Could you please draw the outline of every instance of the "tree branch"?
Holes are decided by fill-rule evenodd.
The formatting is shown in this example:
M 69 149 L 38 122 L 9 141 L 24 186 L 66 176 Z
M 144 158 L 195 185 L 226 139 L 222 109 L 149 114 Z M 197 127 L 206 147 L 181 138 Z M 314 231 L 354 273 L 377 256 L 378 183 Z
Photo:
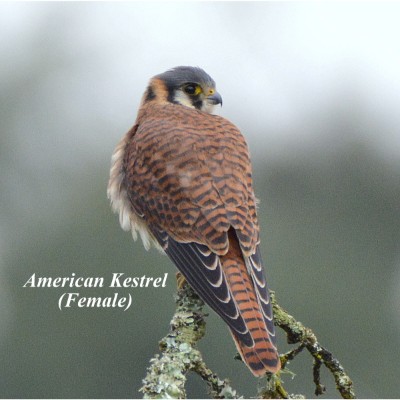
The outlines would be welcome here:
M 204 304 L 187 283 L 180 285 L 176 298 L 177 308 L 171 322 L 171 332 L 160 341 L 161 354 L 150 360 L 150 364 L 141 389 L 145 398 L 186 398 L 185 386 L 186 382 L 186 374 L 191 371 L 198 374 L 208 385 L 211 397 L 217 399 L 240 398 L 227 379 L 222 380 L 206 366 L 201 354 L 195 347 L 197 343 L 205 334 L 205 319 L 206 315 L 203 311 Z M 352 382 L 337 359 L 326 349 L 320 345 L 314 333 L 296 320 L 277 304 L 274 293 L 271 291 L 271 300 L 273 307 L 275 324 L 286 332 L 289 344 L 301 343 L 298 347 L 281 356 L 282 369 L 284 371 L 287 364 L 305 349 L 309 351 L 314 360 L 313 367 L 313 379 L 316 387 L 315 394 L 320 395 L 325 392 L 325 388 L 320 381 L 320 366 L 325 365 L 332 374 L 335 380 L 337 388 L 343 398 L 350 399 L 355 398 Z M 265 387 L 259 390 L 258 398 L 306 398 L 301 395 L 289 395 L 285 388 L 284 388 L 279 374 L 267 374 Z
M 316 386 L 315 395 L 322 395 L 325 391 L 325 387 L 320 382 L 320 368 L 323 363 L 334 377 L 337 389 L 343 398 L 348 399 L 355 399 L 355 394 L 352 381 L 343 368 L 338 360 L 326 349 L 320 345 L 315 335 L 311 329 L 305 327 L 302 323 L 297 321 L 281 307 L 276 301 L 274 292 L 271 292 L 271 300 L 273 308 L 275 324 L 284 330 L 287 335 L 287 340 L 289 344 L 301 343 L 300 347 L 286 354 L 281 357 L 282 367 L 284 368 L 288 361 L 293 358 L 306 347 L 314 359 L 313 372 L 313 378 Z
M 199 351 L 195 347 L 196 343 L 205 335 L 205 319 L 206 315 L 203 311 L 204 303 L 186 282 L 178 292 L 176 298 L 177 309 L 172 319 L 170 333 L 160 341 L 160 349 L 163 355 L 151 359 L 149 368 L 141 389 L 145 398 L 186 398 L 185 384 L 186 380 L 186 375 L 190 370 L 196 373 L 208 384 L 211 396 L 216 399 L 231 398 L 238 398 L 235 390 L 230 387 L 228 380 L 222 380 L 206 366 Z

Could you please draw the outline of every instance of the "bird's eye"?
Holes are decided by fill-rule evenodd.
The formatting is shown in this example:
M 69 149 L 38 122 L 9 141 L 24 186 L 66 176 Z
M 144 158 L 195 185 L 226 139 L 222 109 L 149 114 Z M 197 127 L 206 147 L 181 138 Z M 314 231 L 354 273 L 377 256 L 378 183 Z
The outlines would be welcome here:
M 196 95 L 200 93 L 201 91 L 201 90 L 200 86 L 195 84 L 190 83 L 184 86 L 184 92 L 190 95 Z

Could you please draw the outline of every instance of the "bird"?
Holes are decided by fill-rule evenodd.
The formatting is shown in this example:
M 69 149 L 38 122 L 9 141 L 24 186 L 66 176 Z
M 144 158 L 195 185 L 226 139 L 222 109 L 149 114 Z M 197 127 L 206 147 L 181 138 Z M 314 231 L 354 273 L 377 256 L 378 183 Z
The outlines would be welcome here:
M 143 95 L 134 125 L 122 138 L 113 152 L 107 193 L 113 211 L 118 213 L 121 226 L 125 231 L 131 231 L 135 241 L 140 234 L 145 248 L 156 247 L 169 257 L 189 284 L 203 301 L 211 307 L 228 325 L 240 356 L 255 377 L 260 377 L 268 373 L 277 373 L 281 367 L 276 338 L 271 302 L 260 250 L 260 232 L 252 176 L 252 168 L 248 146 L 240 130 L 230 121 L 213 113 L 215 106 L 222 105 L 222 98 L 213 79 L 200 67 L 178 66 L 151 78 Z

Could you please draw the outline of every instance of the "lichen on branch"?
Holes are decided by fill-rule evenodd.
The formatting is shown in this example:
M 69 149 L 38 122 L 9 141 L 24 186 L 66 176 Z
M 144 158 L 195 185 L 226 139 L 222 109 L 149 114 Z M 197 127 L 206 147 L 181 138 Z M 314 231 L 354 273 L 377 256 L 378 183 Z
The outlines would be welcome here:
M 186 398 L 185 386 L 188 372 L 193 372 L 199 375 L 207 384 L 212 398 L 221 399 L 240 398 L 227 380 L 220 379 L 216 374 L 207 367 L 200 352 L 196 347 L 197 342 L 205 336 L 206 328 L 205 319 L 206 315 L 203 311 L 204 303 L 191 288 L 187 283 L 178 284 L 178 292 L 176 296 L 176 311 L 171 321 L 171 330 L 160 342 L 161 355 L 156 356 L 150 360 L 150 365 L 140 390 L 147 399 L 167 398 L 182 399 Z M 315 394 L 320 395 L 325 392 L 325 388 L 320 379 L 320 370 L 323 365 L 330 371 L 335 380 L 337 389 L 342 397 L 348 399 L 355 398 L 353 383 L 339 362 L 328 350 L 321 346 L 312 330 L 306 327 L 281 308 L 276 301 L 275 295 L 271 291 L 271 300 L 273 307 L 275 324 L 286 332 L 288 344 L 294 344 L 299 343 L 299 345 L 287 353 L 280 356 L 283 372 L 288 363 L 306 348 L 313 358 L 313 366 L 310 370 L 315 386 Z M 282 372 L 275 375 L 266 373 L 265 385 L 258 390 L 258 398 L 306 398 L 300 394 L 288 394 L 280 377 Z
M 342 398 L 348 399 L 352 399 L 356 398 L 352 381 L 338 360 L 325 348 L 319 343 L 316 336 L 311 329 L 305 327 L 301 322 L 297 321 L 280 306 L 276 301 L 275 294 L 271 291 L 271 303 L 272 301 L 275 324 L 284 330 L 287 335 L 287 340 L 289 344 L 300 343 L 300 347 L 280 357 L 283 368 L 288 361 L 296 356 L 305 348 L 309 351 L 314 360 L 313 369 L 313 379 L 316 386 L 315 392 L 316 396 L 325 393 L 325 388 L 320 381 L 320 369 L 323 364 L 329 370 L 335 379 L 336 387 Z
M 185 384 L 186 380 L 186 375 L 190 370 L 196 373 L 208 384 L 211 396 L 215 398 L 237 398 L 237 395 L 226 380 L 222 380 L 207 367 L 203 360 L 200 352 L 195 347 L 196 343 L 205 335 L 205 319 L 206 315 L 203 311 L 204 303 L 186 282 L 178 291 L 176 298 L 177 309 L 171 321 L 171 332 L 160 341 L 161 354 L 150 360 L 150 364 L 141 389 L 144 398 L 177 398 L 182 399 L 186 398 Z

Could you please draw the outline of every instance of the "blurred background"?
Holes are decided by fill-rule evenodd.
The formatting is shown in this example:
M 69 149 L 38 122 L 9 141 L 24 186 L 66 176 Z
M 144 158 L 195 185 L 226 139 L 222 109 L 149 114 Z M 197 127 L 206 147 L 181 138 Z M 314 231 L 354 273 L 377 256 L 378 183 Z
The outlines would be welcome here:
M 148 252 L 127 233 L 122 231 L 106 197 L 111 154 L 120 137 L 133 125 L 140 98 L 150 77 L 178 65 L 202 66 L 215 80 L 225 103 L 218 113 L 234 122 L 245 134 L 251 151 L 262 232 L 262 249 L 268 277 L 281 305 L 316 333 L 321 343 L 334 353 L 353 379 L 357 396 L 373 398 L 398 397 L 400 329 L 400 29 L 400 4 L 395 2 L 218 2 L 22 3 L 0 4 L 0 114 L 1 124 L 0 147 L 0 397 L 69 398 L 115 398 L 142 397 L 138 391 L 150 358 L 158 351 L 158 341 L 168 332 L 170 319 L 174 311 L 175 270 L 170 261 L 155 250 Z M 159 276 L 169 271 L 166 289 L 131 289 L 134 306 L 126 312 L 103 309 L 58 310 L 56 302 L 65 289 L 21 288 L 30 276 L 70 276 L 73 272 L 80 276 L 110 276 L 111 272 L 123 272 L 130 276 Z M 211 313 L 206 337 L 199 345 L 207 364 L 221 376 L 229 378 L 239 393 L 247 397 L 257 394 L 257 381 L 234 356 L 235 346 L 225 325 Z M 304 352 L 288 366 L 297 376 L 284 375 L 287 391 L 313 397 L 311 357 Z M 188 397 L 207 398 L 207 390 L 199 378 L 189 375 Z M 324 371 L 323 380 L 329 391 L 324 397 L 338 397 L 332 377 Z M 113 295 L 114 289 L 82 289 L 83 296 Z M 279 331 L 280 351 L 290 349 Z

